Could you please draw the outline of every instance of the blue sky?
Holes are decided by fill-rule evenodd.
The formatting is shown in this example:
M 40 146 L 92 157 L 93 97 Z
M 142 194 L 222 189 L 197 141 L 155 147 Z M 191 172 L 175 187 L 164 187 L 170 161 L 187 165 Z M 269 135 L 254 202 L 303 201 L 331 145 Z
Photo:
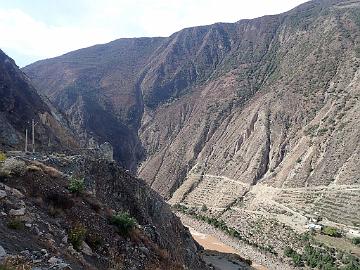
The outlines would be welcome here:
M 258 17 L 264 15 L 282 13 L 304 2 L 304 0 L 174 0 L 28 0 L 0 0 L 0 48 L 16 61 L 19 66 L 24 66 L 35 61 L 60 55 L 69 51 L 101 43 L 105 43 L 118 38 L 127 37 L 154 36 L 167 36 L 185 27 L 209 24 L 217 22 L 234 22 L 241 19 Z

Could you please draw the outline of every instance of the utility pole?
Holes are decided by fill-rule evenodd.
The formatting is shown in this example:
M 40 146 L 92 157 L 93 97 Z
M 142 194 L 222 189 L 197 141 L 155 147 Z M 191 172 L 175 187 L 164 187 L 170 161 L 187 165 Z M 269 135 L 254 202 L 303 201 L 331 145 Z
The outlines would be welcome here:
M 32 120 L 32 151 L 34 155 L 35 152 L 35 123 L 33 118 Z
M 28 151 L 28 129 L 26 129 L 25 132 L 25 153 L 29 152 Z

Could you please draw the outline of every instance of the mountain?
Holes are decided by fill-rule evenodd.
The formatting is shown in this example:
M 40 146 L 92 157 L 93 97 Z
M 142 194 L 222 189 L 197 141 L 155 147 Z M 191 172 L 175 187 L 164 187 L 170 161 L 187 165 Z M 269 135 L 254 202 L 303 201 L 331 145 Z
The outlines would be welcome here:
M 69 147 L 76 147 L 76 143 L 72 133 L 68 127 L 65 118 L 50 103 L 47 99 L 40 96 L 32 85 L 30 81 L 16 65 L 15 62 L 0 50 L 0 138 L 1 148 L 8 150 L 23 150 L 25 143 L 25 129 L 28 129 L 28 137 L 30 145 L 31 127 L 31 122 L 33 118 L 36 122 L 35 135 L 35 145 L 37 150 L 54 150 L 62 148 L 65 149 Z M 32 150 L 29 145 L 29 151 Z
M 45 67 L 44 62 L 37 62 L 31 67 L 36 67 L 37 72 L 32 71 L 30 66 L 24 69 L 39 90 L 48 97 L 54 104 L 65 112 L 72 126 L 76 131 L 83 145 L 87 145 L 88 141 L 92 138 L 101 143 L 108 141 L 113 145 L 115 157 L 124 167 L 135 170 L 138 162 L 142 157 L 144 151 L 137 133 L 143 112 L 143 102 L 138 85 L 139 72 L 146 64 L 147 60 L 162 41 L 162 38 L 145 38 L 141 39 L 125 39 L 112 42 L 108 44 L 89 48 L 64 55 L 59 59 L 50 59 L 50 64 Z
M 318 0 L 308 2 L 286 13 L 233 23 L 222 23 L 184 29 L 166 38 L 120 39 L 104 45 L 98 45 L 32 64 L 23 69 L 39 90 L 64 111 L 85 145 L 92 136 L 99 142 L 110 141 L 114 147 L 116 159 L 129 170 L 138 169 L 138 175 L 173 204 L 181 203 L 195 207 L 206 206 L 233 224 L 240 224 L 234 217 L 248 214 L 250 210 L 260 214 L 268 213 L 293 227 L 298 227 L 298 220 L 288 217 L 296 215 L 302 221 L 310 214 L 320 215 L 332 222 L 349 226 L 359 226 L 360 158 L 360 90 L 359 86 L 360 48 L 360 2 L 355 0 Z
M 170 206 L 164 202 L 163 198 L 150 188 L 145 182 L 130 175 L 115 162 L 107 160 L 98 149 L 81 149 L 65 117 L 46 97 L 39 95 L 26 75 L 18 68 L 13 60 L 0 51 L 0 141 L 1 145 L 0 180 L 0 269 L 167 269 L 171 270 L 190 269 L 198 270 L 211 269 L 200 257 L 202 249 L 193 239 L 189 231 L 172 212 Z M 32 119 L 36 121 L 35 131 L 36 155 L 26 155 L 18 150 L 24 150 L 26 127 L 30 132 Z M 71 156 L 66 154 L 77 153 Z

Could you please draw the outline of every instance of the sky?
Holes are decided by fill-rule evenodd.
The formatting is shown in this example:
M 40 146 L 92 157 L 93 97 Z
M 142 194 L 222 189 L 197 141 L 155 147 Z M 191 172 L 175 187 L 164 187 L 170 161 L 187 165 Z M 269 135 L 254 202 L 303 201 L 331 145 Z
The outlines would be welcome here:
M 186 27 L 211 24 L 217 22 L 235 22 L 241 19 L 247 19 L 284 12 L 306 1 L 302 0 L 5 0 L 4 0 L 0 0 L 0 48 L 15 60 L 17 64 L 21 67 L 41 59 L 54 57 L 70 51 L 98 44 L 109 42 L 118 38 L 152 36 L 167 36 Z

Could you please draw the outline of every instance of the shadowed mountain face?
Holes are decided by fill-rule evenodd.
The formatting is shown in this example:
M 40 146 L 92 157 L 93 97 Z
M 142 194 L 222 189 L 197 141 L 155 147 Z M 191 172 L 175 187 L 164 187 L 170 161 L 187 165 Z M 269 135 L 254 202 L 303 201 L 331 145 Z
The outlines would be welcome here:
M 72 136 L 70 131 L 66 129 L 67 122 L 62 119 L 62 115 L 52 107 L 45 98 L 41 98 L 31 84 L 28 78 L 19 69 L 11 58 L 6 55 L 0 49 L 0 141 L 2 149 L 24 150 L 25 128 L 29 130 L 29 141 L 30 143 L 31 122 L 33 118 L 36 122 L 35 135 L 37 149 L 48 150 L 53 150 L 62 147 L 70 146 L 74 147 L 76 144 Z
M 204 204 L 221 209 L 237 203 L 238 198 L 259 186 L 271 186 L 275 188 L 301 188 L 319 186 L 355 185 L 360 183 L 359 141 L 360 55 L 360 1 L 312 1 L 284 14 L 240 21 L 233 24 L 219 24 L 185 29 L 167 38 L 122 39 L 106 44 L 80 50 L 52 59 L 40 61 L 24 68 L 37 87 L 65 112 L 85 144 L 92 137 L 101 142 L 108 140 L 114 145 L 117 158 L 126 168 L 135 169 L 138 165 L 138 173 L 156 190 L 173 202 L 184 202 L 194 205 Z
M 142 39 L 128 39 L 118 40 L 105 45 L 99 45 L 67 54 L 61 57 L 35 63 L 25 69 L 36 85 L 52 102 L 65 111 L 72 126 L 77 132 L 83 145 L 87 144 L 91 137 L 100 142 L 108 141 L 114 146 L 115 156 L 126 168 L 135 169 L 138 161 L 143 155 L 143 149 L 137 133 L 139 128 L 143 110 L 143 101 L 139 84 L 141 76 L 141 70 L 145 67 L 150 56 L 160 45 L 163 39 L 159 38 L 144 38 Z

